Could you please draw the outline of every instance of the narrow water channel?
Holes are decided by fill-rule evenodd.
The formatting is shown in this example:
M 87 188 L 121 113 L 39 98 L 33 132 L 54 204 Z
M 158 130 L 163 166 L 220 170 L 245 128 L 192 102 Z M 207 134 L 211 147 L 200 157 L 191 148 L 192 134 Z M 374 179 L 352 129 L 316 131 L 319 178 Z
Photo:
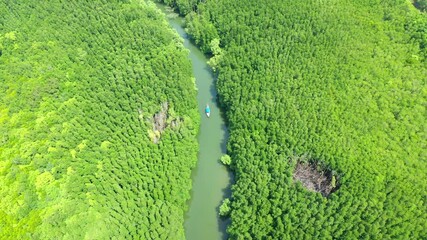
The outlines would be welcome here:
M 192 179 L 193 183 L 189 205 L 189 209 L 186 214 L 185 223 L 186 240 L 214 240 L 227 239 L 226 228 L 229 221 L 219 217 L 219 207 L 222 201 L 225 197 L 229 197 L 229 186 L 232 178 L 231 174 L 224 165 L 221 164 L 219 160 L 222 155 L 226 153 L 227 130 L 216 100 L 217 94 L 214 78 L 210 68 L 207 64 L 208 60 L 198 48 L 190 42 L 188 37 L 183 27 L 184 18 L 179 17 L 169 17 L 168 22 L 178 33 L 184 40 L 184 46 L 190 51 L 189 56 L 191 60 L 198 90 L 197 98 L 199 111 L 201 115 L 201 126 L 198 138 L 199 146 L 198 162 L 197 166 L 193 171 Z M 209 118 L 204 114 L 204 109 L 207 103 L 211 109 L 211 114 Z M 168 12 L 162 4 L 157 6 L 168 15 Z

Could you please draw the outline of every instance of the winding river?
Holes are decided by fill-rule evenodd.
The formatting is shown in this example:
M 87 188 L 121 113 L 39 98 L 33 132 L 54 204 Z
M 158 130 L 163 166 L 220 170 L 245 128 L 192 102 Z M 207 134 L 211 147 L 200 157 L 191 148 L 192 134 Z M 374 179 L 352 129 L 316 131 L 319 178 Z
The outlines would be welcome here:
M 225 230 L 229 220 L 225 220 L 219 217 L 219 207 L 223 199 L 230 196 L 230 185 L 232 176 L 225 166 L 220 163 L 219 159 L 226 151 L 227 130 L 219 108 L 217 102 L 217 93 L 215 85 L 215 80 L 210 68 L 207 64 L 208 60 L 198 48 L 190 42 L 188 37 L 183 27 L 184 18 L 178 17 L 168 17 L 168 21 L 171 27 L 173 27 L 184 40 L 184 46 L 190 51 L 189 56 L 191 60 L 198 90 L 197 98 L 199 111 L 201 115 L 201 125 L 198 138 L 199 146 L 198 162 L 196 167 L 193 171 L 192 178 L 193 183 L 188 211 L 185 217 L 185 231 L 187 240 L 210 240 L 227 239 L 227 235 Z M 211 115 L 208 119 L 204 113 L 205 104 L 209 104 L 211 111 Z M 159 4 L 158 7 L 168 15 L 170 12 L 165 9 L 165 6 Z

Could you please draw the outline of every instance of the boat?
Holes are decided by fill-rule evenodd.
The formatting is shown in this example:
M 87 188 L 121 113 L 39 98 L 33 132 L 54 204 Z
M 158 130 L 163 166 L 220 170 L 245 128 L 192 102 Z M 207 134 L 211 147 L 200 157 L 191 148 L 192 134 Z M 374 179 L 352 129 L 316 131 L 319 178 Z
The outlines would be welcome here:
M 207 103 L 205 110 L 206 116 L 209 117 L 210 117 L 210 108 L 208 104 Z

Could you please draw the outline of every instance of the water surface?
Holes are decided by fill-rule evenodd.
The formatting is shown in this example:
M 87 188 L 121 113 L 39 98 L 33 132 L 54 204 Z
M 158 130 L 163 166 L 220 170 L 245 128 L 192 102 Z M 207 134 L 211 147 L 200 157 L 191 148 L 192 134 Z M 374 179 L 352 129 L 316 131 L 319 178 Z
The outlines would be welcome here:
M 226 153 L 227 130 L 219 108 L 217 102 L 217 92 L 215 86 L 215 79 L 210 68 L 207 64 L 208 60 L 198 48 L 190 42 L 188 37 L 183 28 L 183 18 L 178 17 L 168 18 L 169 24 L 173 27 L 184 40 L 184 46 L 190 50 L 189 57 L 191 60 L 198 90 L 197 98 L 199 111 L 201 115 L 201 126 L 198 138 L 199 146 L 198 162 L 197 166 L 193 171 L 192 179 L 193 183 L 189 208 L 185 218 L 185 226 L 186 238 L 189 240 L 211 240 L 228 239 L 225 230 L 229 221 L 219 217 L 218 213 L 218 209 L 223 199 L 230 196 L 229 187 L 232 178 L 231 174 L 224 165 L 221 164 L 219 160 L 222 155 Z M 203 113 L 207 103 L 211 109 L 211 114 L 209 118 Z M 157 6 L 168 15 L 168 13 L 162 4 Z

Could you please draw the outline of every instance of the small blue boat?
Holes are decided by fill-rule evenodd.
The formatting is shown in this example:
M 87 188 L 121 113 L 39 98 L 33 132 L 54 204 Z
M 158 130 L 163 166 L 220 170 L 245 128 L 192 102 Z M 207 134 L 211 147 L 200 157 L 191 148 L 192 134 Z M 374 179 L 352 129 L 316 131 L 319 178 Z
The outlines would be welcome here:
M 210 108 L 208 104 L 207 103 L 205 110 L 206 116 L 209 117 L 210 117 Z

